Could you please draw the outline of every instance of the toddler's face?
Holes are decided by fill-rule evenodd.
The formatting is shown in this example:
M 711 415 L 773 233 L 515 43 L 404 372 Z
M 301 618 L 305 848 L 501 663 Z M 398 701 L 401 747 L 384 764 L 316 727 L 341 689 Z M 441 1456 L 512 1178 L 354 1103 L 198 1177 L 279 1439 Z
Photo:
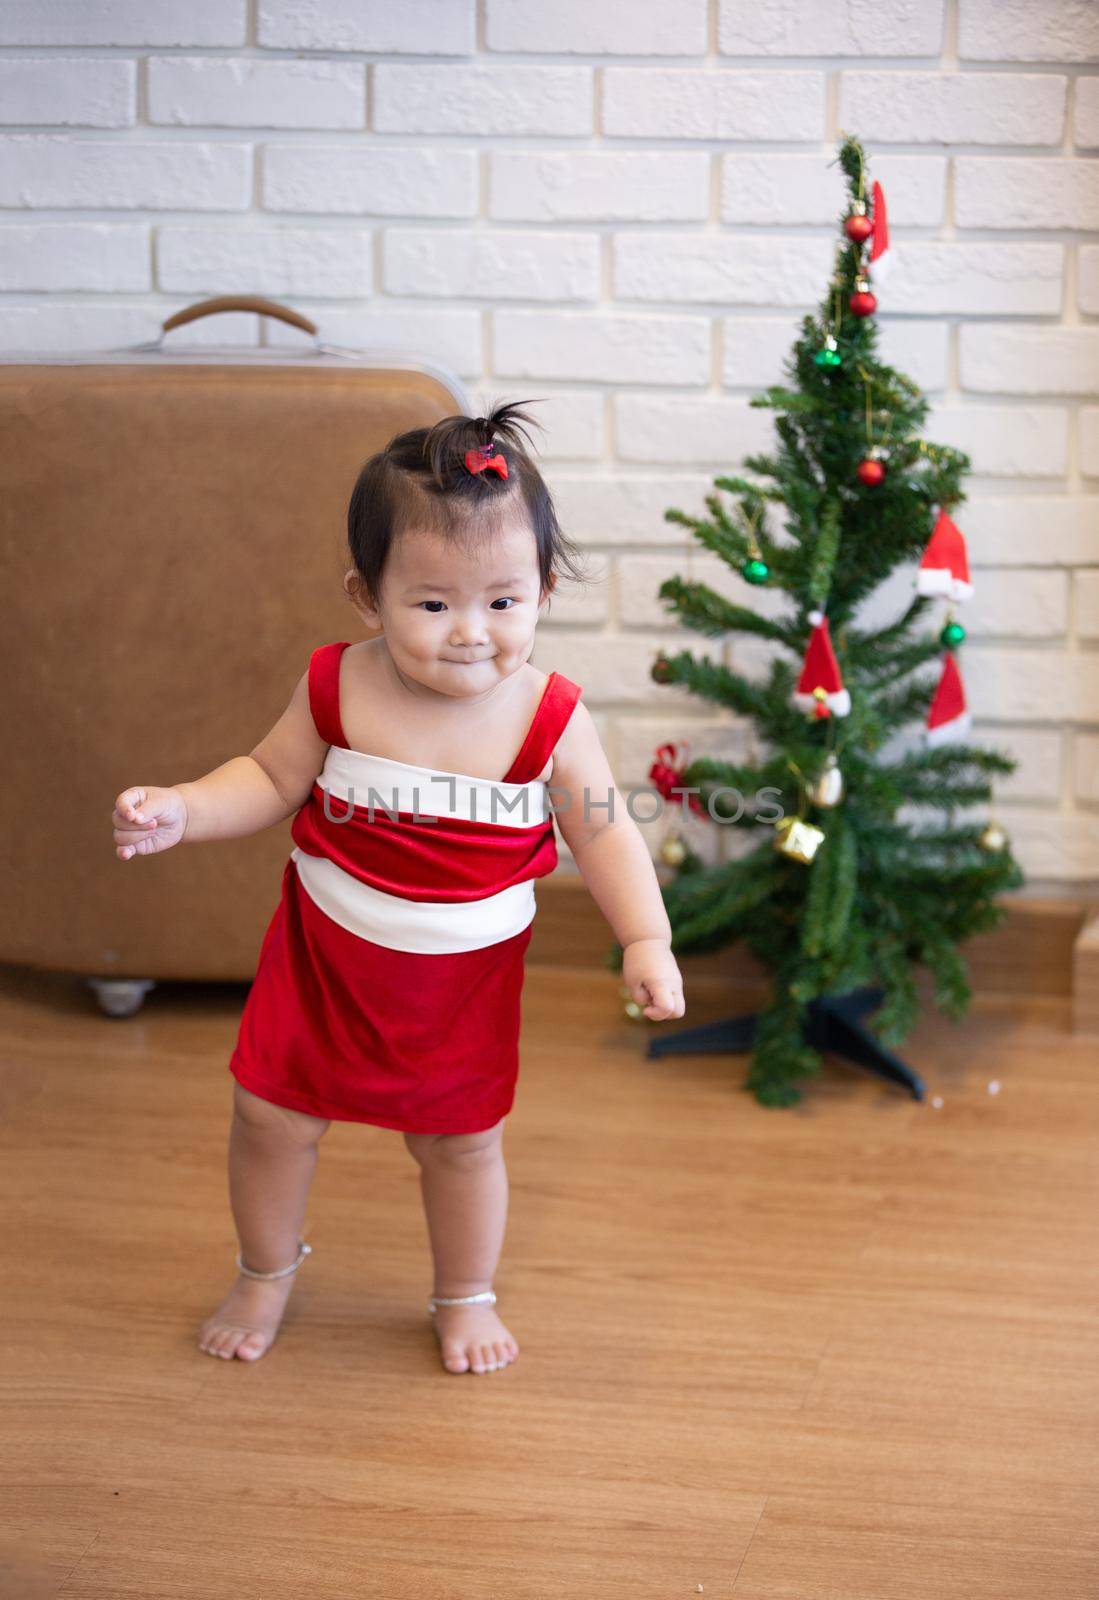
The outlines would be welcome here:
M 359 610 L 372 627 L 382 627 L 391 658 L 402 674 L 439 693 L 457 698 L 481 696 L 522 667 L 532 652 L 541 601 L 536 540 L 528 524 L 522 523 L 491 536 L 449 541 L 435 532 L 407 531 L 396 539 L 386 564 L 377 610 L 364 605 Z

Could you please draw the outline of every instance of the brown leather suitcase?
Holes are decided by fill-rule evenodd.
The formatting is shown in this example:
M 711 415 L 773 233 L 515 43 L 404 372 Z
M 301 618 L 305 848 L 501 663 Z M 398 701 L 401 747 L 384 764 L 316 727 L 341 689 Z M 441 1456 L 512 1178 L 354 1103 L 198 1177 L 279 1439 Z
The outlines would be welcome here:
M 288 822 L 255 835 L 123 863 L 115 855 L 110 818 L 116 793 L 134 783 L 170 784 L 193 779 L 254 746 L 283 710 L 316 645 L 363 631 L 341 588 L 347 499 L 362 461 L 397 432 L 470 408 L 459 379 L 419 358 L 314 348 L 170 353 L 160 341 L 140 349 L 92 357 L 0 361 L 0 433 L 6 624 L 3 629 L 7 770 L 4 794 L 5 906 L 0 961 L 86 975 L 110 1014 L 130 1014 L 157 978 L 250 980 L 291 842 Z M 205 302 L 168 320 L 164 330 L 217 310 L 255 310 L 317 333 L 312 323 L 286 307 L 248 297 Z

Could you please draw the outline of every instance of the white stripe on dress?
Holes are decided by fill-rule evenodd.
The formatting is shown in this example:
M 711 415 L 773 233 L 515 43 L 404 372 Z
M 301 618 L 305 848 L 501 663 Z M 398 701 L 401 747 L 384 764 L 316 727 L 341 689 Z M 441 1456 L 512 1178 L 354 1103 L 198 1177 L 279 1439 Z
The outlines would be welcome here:
M 536 910 L 533 878 L 524 880 L 492 895 L 465 902 L 414 901 L 384 892 L 359 880 L 326 857 L 311 856 L 296 846 L 290 853 L 303 888 L 318 907 L 335 922 L 360 937 L 394 949 L 429 954 L 441 954 L 481 948 L 517 934 L 533 920 Z
M 376 815 L 401 811 L 424 817 L 444 817 L 509 827 L 530 828 L 541 827 L 550 814 L 546 782 L 541 777 L 526 783 L 508 783 L 418 766 L 332 745 L 319 778 L 322 789 L 341 802 L 365 809 L 372 804 Z

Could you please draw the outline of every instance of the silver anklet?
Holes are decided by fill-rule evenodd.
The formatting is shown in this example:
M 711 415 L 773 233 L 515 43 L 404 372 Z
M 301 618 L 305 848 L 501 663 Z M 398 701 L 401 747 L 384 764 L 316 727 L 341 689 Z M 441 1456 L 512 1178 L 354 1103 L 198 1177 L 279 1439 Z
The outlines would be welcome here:
M 447 1298 L 449 1297 L 430 1296 L 428 1304 L 428 1312 L 433 1315 L 438 1306 L 444 1306 L 474 1304 L 496 1304 L 496 1295 L 494 1291 L 488 1290 L 469 1296 Z
M 268 1280 L 281 1278 L 295 1272 L 306 1256 L 312 1252 L 312 1247 L 304 1242 L 300 1242 L 300 1249 L 297 1259 L 290 1266 L 271 1272 L 258 1272 L 245 1266 L 240 1251 L 237 1255 L 236 1263 L 241 1273 L 251 1278 Z

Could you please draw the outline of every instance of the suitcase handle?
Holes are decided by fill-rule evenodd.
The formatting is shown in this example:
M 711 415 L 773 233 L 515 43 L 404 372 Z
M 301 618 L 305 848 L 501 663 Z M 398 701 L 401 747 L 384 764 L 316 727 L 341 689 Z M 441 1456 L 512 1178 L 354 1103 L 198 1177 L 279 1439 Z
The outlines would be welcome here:
M 263 297 L 243 295 L 217 297 L 198 302 L 176 313 L 165 320 L 157 344 L 161 343 L 165 335 L 174 329 L 203 317 L 231 311 L 243 311 L 273 318 L 295 327 L 317 339 L 318 326 L 301 313 Z

